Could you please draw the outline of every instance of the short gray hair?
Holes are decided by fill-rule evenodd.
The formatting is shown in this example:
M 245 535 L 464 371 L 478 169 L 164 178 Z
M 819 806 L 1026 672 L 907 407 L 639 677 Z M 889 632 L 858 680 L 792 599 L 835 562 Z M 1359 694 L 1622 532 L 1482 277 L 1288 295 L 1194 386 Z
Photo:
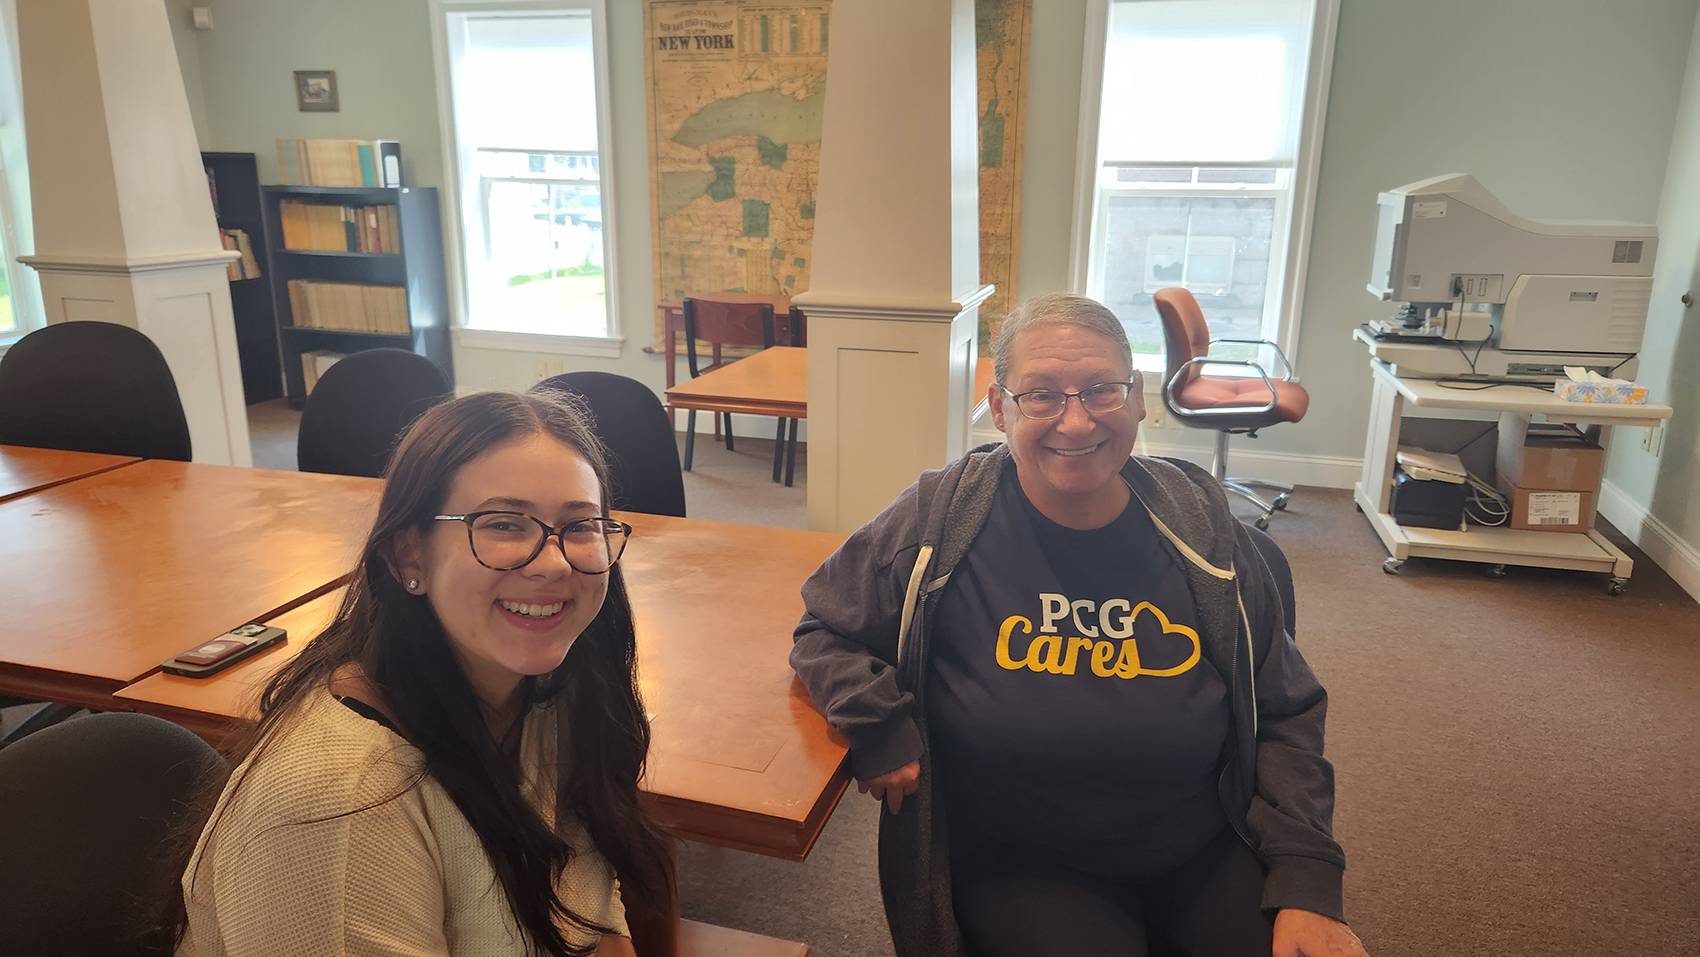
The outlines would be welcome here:
M 1113 313 L 1101 303 L 1087 297 L 1064 293 L 1053 293 L 1030 298 L 1006 316 L 993 342 L 995 361 L 995 381 L 1001 385 L 1006 383 L 1014 340 L 1023 331 L 1040 325 L 1061 324 L 1075 325 L 1105 337 L 1117 345 L 1131 368 L 1131 346 L 1125 329 Z

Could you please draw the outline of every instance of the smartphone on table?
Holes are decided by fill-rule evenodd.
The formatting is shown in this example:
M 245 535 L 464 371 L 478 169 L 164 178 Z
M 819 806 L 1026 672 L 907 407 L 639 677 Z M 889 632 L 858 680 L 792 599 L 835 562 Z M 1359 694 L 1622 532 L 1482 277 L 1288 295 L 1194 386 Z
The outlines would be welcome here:
M 283 629 L 258 623 L 249 623 L 187 650 L 162 663 L 162 671 L 188 677 L 204 677 L 218 672 L 286 640 L 287 632 Z

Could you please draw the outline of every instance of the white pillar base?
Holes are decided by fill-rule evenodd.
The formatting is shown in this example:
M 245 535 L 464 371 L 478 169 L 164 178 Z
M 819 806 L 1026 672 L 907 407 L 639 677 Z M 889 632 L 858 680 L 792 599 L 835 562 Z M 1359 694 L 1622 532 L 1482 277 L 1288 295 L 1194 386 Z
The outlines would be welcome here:
M 978 307 L 994 290 L 986 285 L 961 302 L 917 303 L 816 301 L 812 296 L 798 297 L 809 321 L 808 396 L 810 434 L 807 503 L 809 528 L 849 533 L 879 513 L 926 469 L 941 467 L 966 453 L 971 441 L 971 411 L 979 397 L 973 394 L 977 356 Z
M 225 264 L 237 254 L 221 251 L 136 261 L 58 256 L 29 256 L 20 260 L 38 270 L 48 323 L 85 320 L 112 322 L 142 331 L 159 347 L 173 374 L 188 423 L 195 462 L 245 466 L 252 464 L 242 383 Z

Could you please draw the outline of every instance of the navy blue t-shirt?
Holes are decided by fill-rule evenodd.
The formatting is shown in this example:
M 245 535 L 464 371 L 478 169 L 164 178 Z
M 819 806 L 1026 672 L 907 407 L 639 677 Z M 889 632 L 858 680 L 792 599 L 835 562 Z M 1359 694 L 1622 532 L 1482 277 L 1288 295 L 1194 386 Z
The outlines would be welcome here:
M 1085 872 L 1137 881 L 1162 874 L 1194 856 L 1226 824 L 1216 791 L 1216 778 L 1229 732 L 1228 690 L 1219 672 L 1201 654 L 1194 601 L 1184 573 L 1136 496 L 1118 518 L 1100 530 L 1073 530 L 1050 521 L 1029 503 L 1012 468 L 1006 470 L 986 525 L 952 575 L 935 622 L 927 700 L 930 730 L 953 855 L 984 847 L 1042 856 Z

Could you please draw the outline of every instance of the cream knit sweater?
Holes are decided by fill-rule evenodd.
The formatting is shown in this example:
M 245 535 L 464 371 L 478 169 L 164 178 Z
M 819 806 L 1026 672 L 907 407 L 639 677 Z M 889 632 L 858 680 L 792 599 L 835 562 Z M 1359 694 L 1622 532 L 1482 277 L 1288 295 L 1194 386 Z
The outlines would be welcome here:
M 240 765 L 220 799 L 191 857 L 183 882 L 189 926 L 176 957 L 420 957 L 424 955 L 492 957 L 525 953 L 519 929 L 476 833 L 439 784 L 428 776 L 406 791 L 424 756 L 390 729 L 349 709 L 324 690 L 304 701 L 301 712 L 281 725 L 264 749 Z M 559 827 L 578 853 L 563 873 L 557 890 L 563 902 L 583 917 L 628 934 L 615 879 L 577 821 Z M 554 715 L 535 709 L 523 728 L 521 750 L 529 798 L 553 819 Z M 594 943 L 595 935 L 567 934 L 578 943 Z

